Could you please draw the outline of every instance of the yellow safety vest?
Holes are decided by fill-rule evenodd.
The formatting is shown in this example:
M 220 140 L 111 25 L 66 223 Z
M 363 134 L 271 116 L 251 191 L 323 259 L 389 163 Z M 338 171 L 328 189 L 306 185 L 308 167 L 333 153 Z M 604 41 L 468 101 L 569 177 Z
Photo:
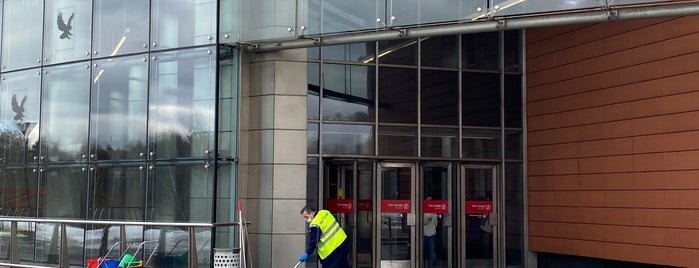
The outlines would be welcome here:
M 316 214 L 309 226 L 318 226 L 320 229 L 320 235 L 317 246 L 317 253 L 320 258 L 324 259 L 332 253 L 337 248 L 338 248 L 347 237 L 345 233 L 331 213 L 327 210 L 319 210 Z

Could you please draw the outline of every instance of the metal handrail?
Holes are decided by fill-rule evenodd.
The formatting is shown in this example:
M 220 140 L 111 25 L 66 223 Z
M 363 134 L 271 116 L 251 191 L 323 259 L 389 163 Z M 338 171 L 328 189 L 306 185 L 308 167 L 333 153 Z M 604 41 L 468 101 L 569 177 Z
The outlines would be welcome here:
M 196 240 L 195 235 L 195 228 L 210 228 L 230 226 L 239 226 L 240 222 L 208 223 L 184 223 L 162 222 L 145 222 L 123 221 L 84 220 L 60 219 L 43 219 L 31 218 L 9 217 L 0 216 L 0 221 L 7 221 L 11 222 L 9 254 L 9 263 L 0 263 L 0 267 L 35 268 L 53 268 L 55 267 L 19 264 L 19 249 L 17 233 L 17 226 L 19 222 L 46 223 L 60 224 L 60 232 L 61 230 L 59 253 L 59 268 L 69 268 L 68 255 L 66 229 L 66 225 L 70 224 L 99 225 L 119 225 L 123 235 L 125 226 L 151 226 L 182 227 L 188 229 L 189 242 L 188 255 L 189 253 L 188 263 L 188 267 L 193 268 L 198 268 Z M 247 221 L 245 225 L 250 224 Z

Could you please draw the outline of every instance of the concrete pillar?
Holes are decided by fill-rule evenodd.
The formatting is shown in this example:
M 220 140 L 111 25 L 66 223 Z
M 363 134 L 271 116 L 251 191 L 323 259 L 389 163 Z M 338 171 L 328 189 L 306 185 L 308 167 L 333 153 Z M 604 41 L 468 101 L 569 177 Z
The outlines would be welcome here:
M 305 224 L 299 212 L 305 204 L 306 196 L 306 155 L 307 149 L 306 126 L 307 110 L 306 106 L 307 84 L 306 49 L 300 49 L 256 54 L 243 52 L 241 59 L 241 100 L 240 129 L 239 196 L 244 202 L 244 217 L 252 223 L 249 227 L 249 247 L 255 267 L 292 267 L 305 249 Z

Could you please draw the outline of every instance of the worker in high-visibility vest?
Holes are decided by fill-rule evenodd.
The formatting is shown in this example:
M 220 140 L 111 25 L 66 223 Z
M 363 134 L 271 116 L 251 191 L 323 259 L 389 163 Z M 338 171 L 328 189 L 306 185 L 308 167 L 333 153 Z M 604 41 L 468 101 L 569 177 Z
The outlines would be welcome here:
M 313 207 L 306 206 L 300 211 L 307 224 L 309 224 L 309 242 L 305 253 L 299 258 L 299 262 L 305 262 L 316 250 L 323 268 L 331 268 L 336 267 L 341 268 L 350 267 L 348 259 L 349 247 L 349 239 L 332 214 L 326 210 L 316 211 Z

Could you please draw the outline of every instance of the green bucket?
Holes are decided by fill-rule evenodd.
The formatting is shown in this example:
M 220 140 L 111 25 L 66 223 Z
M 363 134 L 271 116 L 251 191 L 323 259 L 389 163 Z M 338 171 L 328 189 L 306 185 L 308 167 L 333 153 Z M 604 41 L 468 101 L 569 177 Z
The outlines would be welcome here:
M 122 257 L 120 262 L 118 266 L 120 268 L 136 267 L 139 266 L 140 262 L 132 255 L 127 253 Z

